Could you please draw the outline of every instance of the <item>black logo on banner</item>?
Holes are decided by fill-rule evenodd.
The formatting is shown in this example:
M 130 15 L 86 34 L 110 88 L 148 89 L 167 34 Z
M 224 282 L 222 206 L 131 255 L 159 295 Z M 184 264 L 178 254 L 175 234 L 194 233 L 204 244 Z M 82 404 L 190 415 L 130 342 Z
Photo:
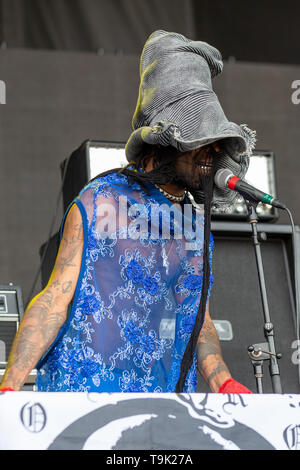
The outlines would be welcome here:
M 104 405 L 79 418 L 60 433 L 49 446 L 48 450 L 82 450 L 91 435 L 105 426 L 117 420 L 120 427 L 120 435 L 112 446 L 110 450 L 132 450 L 133 442 L 136 449 L 158 449 L 171 450 L 179 449 L 184 450 L 203 449 L 212 450 L 235 449 L 248 450 L 253 449 L 274 450 L 273 446 L 266 439 L 253 429 L 236 421 L 229 423 L 220 415 L 213 416 L 210 409 L 206 409 L 207 396 L 202 400 L 200 408 L 195 408 L 191 400 L 183 395 L 178 395 L 181 402 L 175 400 L 163 398 L 145 398 L 131 399 Z M 136 425 L 121 425 L 123 418 L 138 417 L 140 415 L 149 415 L 149 419 L 145 419 Z M 230 395 L 225 407 L 240 406 L 245 407 L 242 396 L 236 396 L 235 400 L 231 400 Z M 189 411 L 188 407 L 193 408 L 193 417 Z
M 45 410 L 40 403 L 27 402 L 22 408 L 20 414 L 20 418 L 23 425 L 27 430 L 33 433 L 37 433 L 41 432 L 44 428 L 46 424 L 47 419 Z
M 290 450 L 300 450 L 300 425 L 298 424 L 292 424 L 286 428 L 283 435 L 285 441 L 287 445 Z

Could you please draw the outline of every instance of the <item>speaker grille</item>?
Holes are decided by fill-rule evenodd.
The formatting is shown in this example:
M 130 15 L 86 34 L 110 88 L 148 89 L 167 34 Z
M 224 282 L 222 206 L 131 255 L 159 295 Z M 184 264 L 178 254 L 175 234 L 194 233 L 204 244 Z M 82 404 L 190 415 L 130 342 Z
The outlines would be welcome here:
M 256 393 L 256 384 L 253 367 L 248 355 L 247 349 L 250 344 L 266 342 L 263 329 L 264 322 L 254 248 L 250 237 L 241 237 L 228 233 L 226 236 L 215 234 L 215 250 L 213 260 L 213 269 L 215 281 L 210 301 L 210 311 L 212 319 L 229 321 L 232 327 L 233 338 L 229 341 L 221 341 L 223 356 L 234 378 Z M 279 366 L 283 393 L 300 393 L 297 366 L 292 363 L 292 343 L 296 338 L 294 307 L 290 269 L 288 258 L 287 238 L 277 236 L 262 243 L 261 247 L 270 314 L 270 318 L 274 326 L 276 352 L 282 353 L 283 357 L 279 361 Z M 272 385 L 268 368 L 269 361 L 265 361 L 264 366 L 263 393 L 273 393 Z M 200 382 L 198 391 L 202 391 L 208 388 Z

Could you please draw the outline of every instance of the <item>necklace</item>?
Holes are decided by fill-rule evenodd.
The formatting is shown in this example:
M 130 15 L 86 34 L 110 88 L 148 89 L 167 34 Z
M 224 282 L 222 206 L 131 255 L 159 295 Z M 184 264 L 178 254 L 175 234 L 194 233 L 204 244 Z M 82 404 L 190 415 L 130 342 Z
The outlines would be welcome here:
M 173 195 L 166 191 L 156 184 L 155 183 L 155 187 L 166 197 L 170 200 L 174 202 L 181 202 L 185 199 L 186 195 L 186 190 L 183 195 L 179 196 L 177 196 Z

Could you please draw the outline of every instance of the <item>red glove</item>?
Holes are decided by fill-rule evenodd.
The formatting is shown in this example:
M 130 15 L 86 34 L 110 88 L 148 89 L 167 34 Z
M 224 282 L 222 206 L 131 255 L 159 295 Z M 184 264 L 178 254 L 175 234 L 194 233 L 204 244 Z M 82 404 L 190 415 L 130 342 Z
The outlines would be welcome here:
M 227 380 L 226 380 L 220 388 L 218 392 L 218 393 L 231 394 L 246 394 L 244 393 L 252 394 L 252 392 L 247 388 L 238 382 L 231 378 Z
M 6 387 L 8 388 L 4 387 L 2 388 L 0 388 L 0 392 L 13 391 L 15 391 L 11 388 L 10 388 Z

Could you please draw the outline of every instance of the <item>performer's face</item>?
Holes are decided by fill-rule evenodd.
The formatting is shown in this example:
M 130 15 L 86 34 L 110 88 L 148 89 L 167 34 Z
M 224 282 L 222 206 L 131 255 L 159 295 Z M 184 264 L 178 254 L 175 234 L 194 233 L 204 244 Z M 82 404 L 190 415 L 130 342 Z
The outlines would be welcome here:
M 199 188 L 204 177 L 209 177 L 212 173 L 213 165 L 213 161 L 215 157 L 215 152 L 219 152 L 220 148 L 218 144 L 215 143 L 184 153 L 177 158 L 175 166 L 177 176 L 176 179 L 176 183 L 179 187 L 195 189 Z

